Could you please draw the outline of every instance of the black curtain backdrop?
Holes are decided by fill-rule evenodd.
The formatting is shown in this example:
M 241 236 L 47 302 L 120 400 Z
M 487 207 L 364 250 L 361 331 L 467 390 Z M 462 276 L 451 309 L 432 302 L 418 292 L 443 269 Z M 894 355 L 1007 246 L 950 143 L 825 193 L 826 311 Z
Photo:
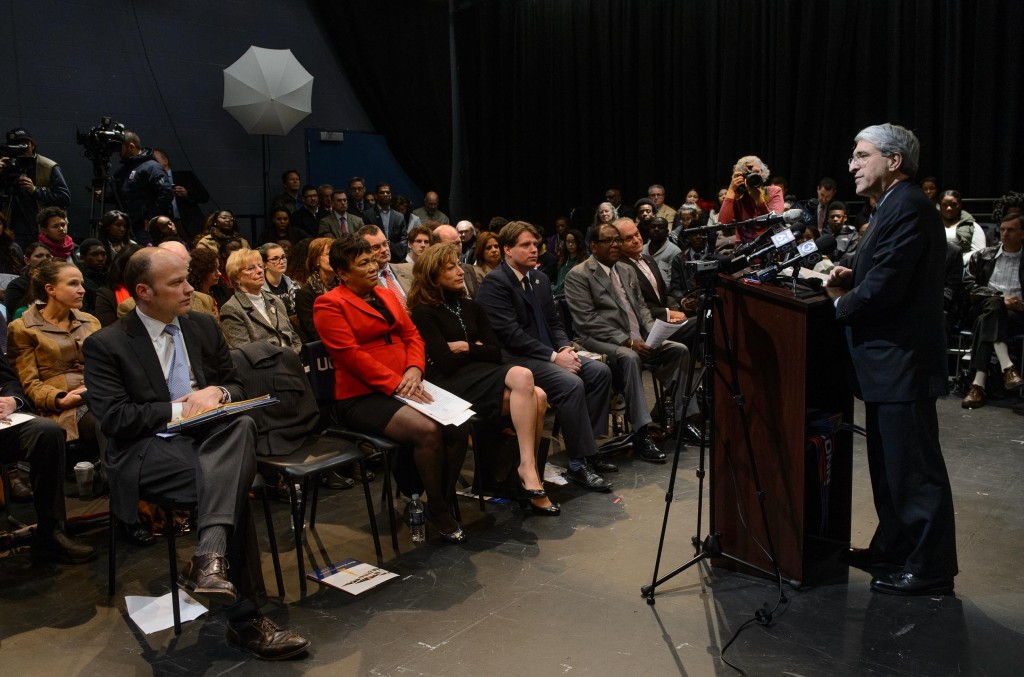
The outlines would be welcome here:
M 452 120 L 449 33 L 450 12 L 448 0 L 371 0 L 364 2 L 312 0 L 333 40 L 332 46 L 376 131 L 386 136 L 390 149 L 413 181 L 425 191 L 434 189 L 444 195 L 449 194 L 451 177 Z M 370 191 L 376 183 L 390 178 L 365 176 Z M 409 195 L 416 206 L 422 204 L 422 195 Z
M 645 194 L 649 183 L 664 183 L 670 204 L 677 207 L 691 186 L 708 198 L 727 182 L 732 164 L 741 154 L 757 154 L 802 198 L 812 197 L 819 177 L 830 176 L 839 181 L 839 198 L 856 199 L 846 165 L 857 130 L 888 120 L 912 128 L 922 141 L 920 176 L 938 175 L 941 188 L 956 188 L 967 197 L 992 197 L 1024 186 L 1018 159 L 1022 152 L 1021 107 L 1023 3 L 1018 1 L 904 0 L 462 0 L 455 5 L 455 35 L 464 148 L 463 173 L 452 178 L 466 198 L 456 216 L 485 222 L 494 214 L 544 223 L 578 205 L 594 208 L 608 186 L 619 186 L 628 202 Z M 324 4 L 324 19 L 337 23 L 343 42 L 337 49 L 369 115 L 413 177 L 425 185 L 444 186 L 451 170 L 450 92 L 447 2 L 393 0 L 386 2 Z

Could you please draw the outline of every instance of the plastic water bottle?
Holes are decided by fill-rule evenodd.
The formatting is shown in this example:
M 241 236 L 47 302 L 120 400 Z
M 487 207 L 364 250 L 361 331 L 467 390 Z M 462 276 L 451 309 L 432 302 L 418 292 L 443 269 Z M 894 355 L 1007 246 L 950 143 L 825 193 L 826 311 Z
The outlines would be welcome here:
M 419 500 L 419 494 L 413 494 L 409 506 L 409 523 L 412 541 L 415 543 L 421 543 L 425 542 L 424 512 L 422 503 Z

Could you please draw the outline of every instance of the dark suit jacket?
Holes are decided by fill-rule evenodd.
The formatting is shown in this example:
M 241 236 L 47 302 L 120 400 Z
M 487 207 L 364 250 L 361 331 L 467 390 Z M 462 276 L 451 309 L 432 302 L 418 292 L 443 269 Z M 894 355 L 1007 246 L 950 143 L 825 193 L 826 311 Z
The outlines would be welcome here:
M 391 261 L 403 261 L 408 253 L 407 244 L 407 225 L 405 216 L 393 208 L 389 210 L 387 224 L 384 220 L 384 214 L 376 205 L 374 207 L 363 212 L 362 219 L 365 224 L 375 224 L 385 233 L 390 244 L 391 256 Z
M 176 170 L 172 169 L 172 183 L 183 187 L 187 192 L 187 198 L 176 198 L 176 202 L 180 216 L 180 224 L 188 237 L 184 238 L 188 242 L 197 235 L 203 232 L 204 226 L 203 210 L 199 206 L 208 202 L 210 198 L 209 193 L 193 172 L 185 170 Z
M 111 509 L 128 524 L 137 521 L 138 481 L 142 462 L 155 435 L 165 431 L 171 416 L 170 394 L 151 339 L 136 311 L 134 310 L 113 324 L 89 336 L 84 343 L 85 381 L 88 388 L 90 405 L 107 443 L 104 463 L 112 485 L 118 489 L 110 495 Z M 236 375 L 226 342 L 214 319 L 207 315 L 190 313 L 178 318 L 198 389 L 214 384 L 226 388 L 234 402 L 245 398 L 244 390 Z
M 536 325 L 533 311 L 515 274 L 505 262 L 486 276 L 480 286 L 476 300 L 484 308 L 488 318 L 507 355 L 521 357 L 530 357 L 546 361 L 550 360 L 552 349 L 542 342 Z M 572 345 L 559 318 L 552 296 L 550 280 L 545 274 L 537 270 L 531 270 L 528 275 L 541 306 L 541 311 L 556 349 Z
M 642 258 L 653 273 L 657 286 L 657 290 L 653 287 L 647 277 L 640 269 L 637 263 L 628 256 L 622 256 L 619 261 L 629 266 L 635 271 L 640 290 L 647 308 L 654 318 L 668 320 L 668 309 L 678 310 L 678 303 L 668 295 L 668 290 L 657 263 L 650 255 L 642 254 Z
M 340 238 L 342 234 L 337 213 L 332 211 L 328 215 L 320 219 L 317 234 L 319 236 L 326 236 L 336 238 Z M 351 235 L 364 225 L 361 218 L 353 214 L 347 212 L 342 216 L 346 222 L 346 233 Z
M 854 394 L 868 402 L 902 402 L 938 396 L 947 393 L 943 299 L 946 243 L 943 226 L 937 210 L 920 189 L 907 179 L 889 189 L 880 202 L 873 222 L 859 246 L 855 257 L 853 288 L 837 302 L 837 319 L 844 324 L 855 373 Z

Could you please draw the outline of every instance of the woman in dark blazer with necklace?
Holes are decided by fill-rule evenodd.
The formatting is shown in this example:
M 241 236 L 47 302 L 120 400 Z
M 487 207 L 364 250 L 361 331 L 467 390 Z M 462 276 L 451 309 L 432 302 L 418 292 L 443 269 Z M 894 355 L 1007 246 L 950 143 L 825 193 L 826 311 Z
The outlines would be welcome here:
M 560 515 L 560 507 L 546 496 L 536 463 L 536 453 L 548 404 L 544 391 L 536 387 L 531 373 L 527 368 L 503 364 L 500 345 L 482 308 L 466 296 L 458 250 L 452 245 L 435 244 L 420 255 L 414 267 L 414 281 L 408 301 L 414 322 L 425 342 L 428 361 L 427 374 L 431 382 L 471 402 L 478 415 L 488 418 L 510 414 L 517 437 L 520 461 L 518 471 L 524 494 L 534 513 L 549 516 Z
M 395 395 L 417 402 L 433 401 L 422 385 L 425 362 L 424 343 L 403 305 L 390 290 L 378 286 L 378 264 L 365 239 L 346 235 L 332 244 L 329 251 L 330 264 L 341 284 L 320 296 L 313 303 L 313 319 L 317 331 L 335 366 L 335 393 L 338 414 L 349 427 L 360 432 L 382 435 L 413 448 L 413 459 L 428 496 L 426 517 L 446 541 L 460 544 L 466 536 L 452 513 L 455 485 L 464 460 L 465 446 L 445 443 L 442 425 L 397 399 Z

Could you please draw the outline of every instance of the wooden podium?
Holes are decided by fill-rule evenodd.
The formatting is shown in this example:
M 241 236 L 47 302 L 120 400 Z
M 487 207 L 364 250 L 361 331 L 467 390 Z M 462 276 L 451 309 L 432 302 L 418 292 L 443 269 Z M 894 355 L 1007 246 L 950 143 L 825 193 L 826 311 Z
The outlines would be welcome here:
M 838 432 L 831 448 L 808 449 L 808 423 L 819 412 L 840 416 L 842 421 L 852 422 L 853 401 L 847 377 L 848 354 L 841 329 L 834 320 L 834 305 L 822 294 L 802 299 L 795 296 L 792 288 L 748 284 L 724 275 L 720 277 L 725 323 L 733 346 L 740 391 L 744 397 L 750 435 L 776 554 L 783 577 L 803 584 L 846 578 L 847 569 L 837 555 L 849 547 L 851 521 L 852 433 Z M 764 528 L 739 411 L 730 389 L 731 373 L 719 324 L 716 320 L 716 347 L 715 404 L 717 421 L 712 480 L 715 517 L 723 552 L 771 571 Z M 764 575 L 725 558 L 715 558 L 714 565 Z

